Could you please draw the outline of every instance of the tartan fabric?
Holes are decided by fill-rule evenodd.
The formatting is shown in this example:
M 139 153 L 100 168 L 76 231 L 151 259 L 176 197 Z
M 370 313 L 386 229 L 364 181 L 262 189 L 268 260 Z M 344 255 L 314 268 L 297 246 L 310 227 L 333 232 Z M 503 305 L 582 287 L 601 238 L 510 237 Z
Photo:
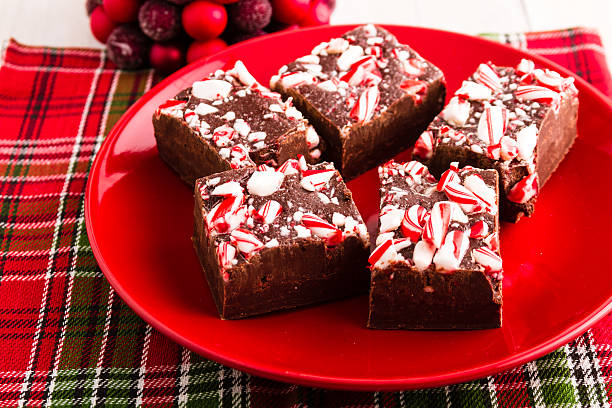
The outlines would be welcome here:
M 441 388 L 402 392 L 348 392 L 309 388 L 257 378 L 200 357 L 170 341 L 141 320 L 115 294 L 97 266 L 84 229 L 84 194 L 88 171 L 105 135 L 125 110 L 157 80 L 150 71 L 132 72 L 117 71 L 100 51 L 25 47 L 11 40 L 4 49 L 0 71 L 0 325 L 0 407 L 27 406 L 69 406 L 292 407 L 422 407 L 455 406 L 479 407 L 574 406 L 605 407 L 612 401 L 612 315 L 578 338 L 544 357 L 520 367 L 476 381 Z M 611 83 L 598 36 L 588 29 L 571 29 L 558 32 L 497 36 L 497 39 L 532 48 L 575 70 L 610 95 Z

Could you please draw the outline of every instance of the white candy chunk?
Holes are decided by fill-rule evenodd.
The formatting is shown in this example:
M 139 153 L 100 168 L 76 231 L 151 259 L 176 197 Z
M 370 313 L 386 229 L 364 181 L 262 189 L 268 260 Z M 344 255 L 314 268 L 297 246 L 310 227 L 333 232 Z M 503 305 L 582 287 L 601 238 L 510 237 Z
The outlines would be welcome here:
M 222 99 L 226 98 L 229 94 L 232 88 L 231 84 L 225 81 L 221 80 L 215 80 L 211 79 L 211 80 L 198 81 L 193 84 L 192 89 L 192 93 L 196 98 L 211 100 Z
M 342 53 L 348 49 L 350 44 L 349 43 L 346 39 L 342 38 L 335 38 L 331 40 L 330 40 L 326 48 L 327 53 L 330 54 L 337 54 Z
M 348 71 L 352 65 L 354 63 L 358 60 L 364 55 L 364 49 L 360 46 L 350 45 L 347 50 L 343 52 L 336 62 L 337 66 L 340 71 Z
M 373 36 L 377 34 L 377 30 L 375 26 L 373 24 L 369 23 L 369 24 L 363 26 L 363 30 L 366 36 L 371 37 L 369 36 Z
M 301 63 L 304 64 L 319 64 L 320 60 L 320 59 L 317 55 L 309 54 L 304 56 L 297 59 L 296 61 Z
M 209 186 L 216 186 L 220 181 L 220 177 L 216 177 L 209 179 L 206 181 L 206 185 Z
M 338 89 L 335 83 L 331 80 L 327 80 L 322 82 L 316 85 L 321 89 L 331 92 L 336 92 Z
M 228 159 L 230 155 L 230 149 L 226 147 L 224 148 L 219 149 L 219 152 L 218 152 L 221 157 L 225 159 Z
M 482 84 L 471 81 L 463 81 L 461 88 L 455 92 L 455 95 L 462 96 L 467 98 L 471 100 L 488 100 L 492 98 L 492 93 L 491 89 Z
M 518 155 L 520 159 L 528 161 L 532 158 L 534 150 L 536 146 L 537 142 L 537 126 L 534 124 L 523 128 L 516 134 L 517 138 L 518 148 Z
M 338 227 L 340 227 L 344 226 L 346 217 L 342 214 L 337 212 L 334 212 L 332 216 L 332 223 Z
M 265 132 L 253 132 L 248 135 L 247 140 L 250 142 L 257 142 L 264 141 L 266 137 L 267 136 Z
M 306 131 L 306 140 L 308 148 L 311 149 L 319 145 L 320 140 L 318 135 L 316 131 L 312 126 L 308 126 L 308 127 Z
M 433 261 L 436 266 L 436 268 L 445 271 L 453 271 L 457 270 L 469 246 L 469 238 L 467 233 L 459 231 L 451 231 L 446 236 L 443 245 L 436 253 Z
M 403 239 L 398 239 L 394 240 L 394 246 L 397 251 L 400 251 L 411 246 L 412 244 L 411 240 L 406 238 L 401 238 Z
M 250 194 L 260 196 L 269 196 L 278 190 L 282 184 L 284 178 L 284 174 L 279 172 L 265 171 L 255 171 L 249 179 L 247 183 L 247 189 Z
M 384 252 L 381 253 L 380 256 L 373 266 L 379 268 L 384 268 L 389 264 L 403 259 L 400 254 L 398 254 L 393 244 L 391 243 Z M 378 252 L 383 250 L 383 248 L 376 248 L 373 253 L 373 255 Z
M 348 232 L 352 231 L 356 228 L 359 223 L 354 218 L 350 216 L 346 216 L 345 218 L 344 231 Z
M 393 239 L 394 233 L 392 232 L 386 232 L 388 233 L 383 233 L 379 234 L 376 240 L 376 246 L 379 246 L 380 244 L 388 239 Z
M 303 118 L 303 117 L 302 113 L 293 106 L 291 106 L 286 108 L 285 113 L 286 116 L 292 119 L 294 119 L 298 120 Z
M 213 196 L 239 196 L 243 195 L 243 189 L 239 183 L 235 181 L 230 181 L 223 184 L 216 186 L 210 194 Z
M 195 110 L 194 110 L 197 115 L 203 116 L 212 113 L 218 112 L 217 108 L 210 105 L 203 103 L 201 103 L 196 106 Z
M 369 236 L 366 225 L 362 223 L 359 223 L 356 228 L 361 239 L 368 242 L 369 244 Z
M 293 215 L 293 220 L 296 222 L 301 222 L 303 214 L 303 212 L 299 211 L 295 211 Z
M 413 259 L 415 266 L 418 270 L 424 270 L 431 264 L 436 248 L 432 245 L 422 240 L 415 245 L 413 256 Z
M 462 223 L 466 223 L 469 221 L 468 218 L 463 211 L 459 204 L 458 204 L 454 202 L 450 202 L 451 204 L 451 215 L 450 217 L 451 221 L 454 221 Z
M 233 128 L 243 137 L 248 135 L 251 129 L 249 125 L 242 119 L 237 119 L 234 123 Z
M 469 116 L 470 110 L 470 103 L 460 98 L 455 96 L 450 100 L 448 105 L 444 109 L 441 113 L 442 118 L 451 124 L 457 126 L 463 126 L 466 122 Z
M 238 60 L 235 64 L 233 69 L 229 71 L 230 75 L 234 76 L 236 78 L 245 85 L 250 86 L 258 82 L 256 80 L 249 72 L 242 61 Z
M 465 178 L 463 183 L 465 187 L 476 195 L 484 200 L 489 206 L 495 207 L 496 197 L 495 190 L 487 185 L 481 177 L 475 174 L 471 174 Z
M 223 114 L 222 119 L 224 119 L 228 121 L 232 121 L 234 120 L 236 115 L 235 114 L 233 111 L 228 111 L 224 116 Z
M 317 192 L 317 194 L 319 198 L 322 202 L 324 204 L 330 204 L 330 199 L 324 194 L 320 192 Z
M 264 245 L 269 248 L 278 247 L 279 245 L 279 243 L 277 239 L 275 238 L 273 238 Z
M 296 230 L 298 239 L 299 238 L 307 238 L 311 237 L 311 231 L 307 228 L 301 225 L 295 225 L 294 228 Z
M 382 210 L 384 213 L 380 217 L 380 232 L 382 233 L 396 230 L 400 225 L 404 216 L 405 211 L 400 209 L 394 208 L 389 208 L 387 209 L 383 208 Z

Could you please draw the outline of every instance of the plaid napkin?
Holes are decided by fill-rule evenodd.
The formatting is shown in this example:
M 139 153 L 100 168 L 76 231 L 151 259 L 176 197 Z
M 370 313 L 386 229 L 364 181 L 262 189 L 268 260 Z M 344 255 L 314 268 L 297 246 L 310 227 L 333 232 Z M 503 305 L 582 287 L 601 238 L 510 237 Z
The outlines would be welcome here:
M 346 392 L 302 387 L 258 378 L 205 359 L 170 341 L 141 320 L 115 294 L 97 266 L 84 229 L 84 194 L 88 171 L 105 135 L 125 110 L 157 80 L 151 72 L 125 72 L 116 70 L 101 51 L 26 47 L 11 40 L 4 49 L 0 79 L 0 407 L 105 405 L 110 406 L 260 406 L 264 407 L 435 406 L 608 406 L 612 397 L 612 319 L 611 315 L 577 339 L 544 357 L 501 374 L 458 385 L 410 392 Z M 610 96 L 612 84 L 598 35 L 590 29 L 577 28 L 554 32 L 496 36 L 500 40 L 530 48 L 574 70 Z

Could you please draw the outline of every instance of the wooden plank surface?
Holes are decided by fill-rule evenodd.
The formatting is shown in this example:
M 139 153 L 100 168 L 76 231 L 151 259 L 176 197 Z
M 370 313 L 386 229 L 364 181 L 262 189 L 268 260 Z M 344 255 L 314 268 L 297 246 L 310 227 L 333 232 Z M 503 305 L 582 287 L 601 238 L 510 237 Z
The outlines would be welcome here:
M 582 25 L 597 28 L 601 34 L 608 56 L 608 64 L 612 66 L 612 0 L 606 0 L 521 0 L 451 0 L 447 1 L 425 0 L 337 0 L 337 8 L 332 18 L 334 24 L 369 22 L 423 26 L 472 34 L 483 32 L 517 32 L 531 30 L 545 30 Z M 22 42 L 34 45 L 101 47 L 89 31 L 89 23 L 84 10 L 84 0 L 0 0 L 0 41 L 12 37 Z

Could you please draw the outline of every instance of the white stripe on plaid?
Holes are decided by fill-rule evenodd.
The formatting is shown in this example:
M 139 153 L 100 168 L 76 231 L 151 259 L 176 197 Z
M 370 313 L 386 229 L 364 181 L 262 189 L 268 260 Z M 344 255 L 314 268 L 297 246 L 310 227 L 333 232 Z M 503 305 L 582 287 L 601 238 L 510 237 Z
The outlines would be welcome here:
M 21 273 L 19 274 L 8 274 L 2 276 L 2 282 L 13 281 L 13 282 L 20 281 L 24 282 L 28 281 L 31 282 L 40 280 L 45 279 L 45 274 L 24 275 Z M 102 271 L 98 270 L 77 270 L 73 272 L 75 277 L 84 278 L 98 278 L 103 277 Z M 61 278 L 65 277 L 71 272 L 67 271 L 54 271 L 52 276 Z
M 47 221 L 45 222 L 34 222 L 30 223 L 24 222 L 0 222 L 0 228 L 9 228 L 15 230 L 42 229 L 45 228 L 50 228 L 55 226 L 55 221 Z M 74 224 L 78 220 L 80 223 L 84 218 L 82 217 L 78 218 L 74 217 L 68 217 L 63 220 L 63 224 L 66 225 Z
M 573 366 L 572 361 L 571 350 L 568 344 L 563 347 L 566 357 L 566 361 L 568 362 L 568 367 L 570 371 L 570 380 L 574 394 L 575 401 L 580 401 L 580 397 L 578 387 L 577 379 L 577 375 L 574 369 L 574 364 Z
M 594 346 L 594 341 L 591 330 L 586 332 L 587 342 L 587 346 L 594 364 L 592 368 L 594 372 L 596 379 L 596 384 L 595 384 L 598 395 L 600 390 L 604 394 L 600 396 L 604 399 L 603 408 L 609 408 L 611 406 L 606 394 L 605 387 L 606 382 L 604 381 L 603 376 L 601 370 L 601 364 L 598 357 L 597 351 Z M 591 366 L 587 361 L 587 367 Z
M 181 364 L 180 369 L 179 388 L 178 403 L 179 407 L 185 406 L 188 401 L 188 391 L 189 379 L 190 363 L 191 353 L 187 348 L 183 348 L 182 353 Z
M 75 165 L 85 128 L 85 124 L 90 111 L 94 96 L 105 61 L 105 53 L 99 53 L 100 57 L 99 69 L 94 73 L 89 93 L 85 103 L 74 144 L 72 156 L 71 160 L 69 164 L 60 196 L 53 239 L 46 272 L 47 278 L 45 281 L 39 314 L 31 349 L 25 378 L 22 384 L 19 400 L 19 406 L 23 406 L 28 403 L 24 398 L 29 387 L 31 372 L 41 336 L 42 329 L 50 282 L 52 275 L 52 267 L 58 245 L 60 228 L 61 228 L 66 195 L 74 173 Z
M 24 195 L 22 196 L 18 194 L 12 195 L 13 194 L 7 195 L 0 195 L 0 200 L 13 200 L 18 199 L 22 201 L 25 200 L 37 200 L 47 198 L 59 197 L 62 192 L 54 192 L 52 193 L 41 194 L 33 195 Z M 80 192 L 70 192 L 66 194 L 67 197 L 76 196 L 81 196 Z
M 40 150 L 40 146 L 67 145 L 71 147 L 74 142 L 74 138 L 70 137 L 65 137 L 61 138 L 47 138 L 40 140 L 22 139 L 18 140 L 4 139 L 0 139 L 0 146 L 6 146 L 10 148 L 21 146 L 28 146 L 37 147 L 37 152 L 41 151 Z M 97 140 L 97 136 L 84 136 L 82 139 L 82 144 L 86 145 L 87 144 L 95 142 Z
M 561 30 L 559 31 L 550 31 L 540 32 L 528 33 L 528 37 L 531 39 L 543 40 L 548 39 L 557 39 L 564 38 L 568 35 L 566 30 Z M 593 28 L 583 27 L 576 27 L 570 29 L 576 34 L 590 34 L 599 36 L 599 31 Z
M 567 47 L 549 48 L 537 48 L 533 47 L 529 50 L 536 53 L 544 55 L 553 55 L 564 54 L 573 52 L 577 51 L 590 50 L 598 53 L 605 56 L 605 51 L 603 47 L 599 45 L 595 44 L 578 44 L 576 45 Z
M 547 408 L 542 405 L 543 397 L 542 392 L 540 388 L 540 381 L 538 373 L 537 365 L 535 361 L 531 361 L 524 366 L 526 368 L 529 381 L 533 395 L 533 400 L 535 404 L 534 408 Z
M 98 359 L 96 365 L 93 383 L 91 401 L 92 406 L 97 405 L 97 393 L 100 388 L 99 384 L 102 373 L 106 370 L 102 366 L 104 360 L 110 327 L 114 295 L 114 289 L 109 288 L 104 328 Z M 73 370 L 78 372 L 83 369 L 78 370 Z M 107 367 L 106 371 L 110 371 Z
M 498 406 L 497 395 L 497 391 L 495 385 L 494 376 L 490 376 L 486 378 L 491 404 L 493 408 L 497 408 Z
M 71 158 L 58 158 L 54 159 L 41 159 L 29 160 L 23 161 L 24 165 L 56 165 L 70 163 Z M 15 160 L 13 159 L 0 159 L 0 164 L 5 165 L 14 164 Z M 87 162 L 91 159 L 89 155 L 86 157 L 80 157 L 76 159 L 76 162 Z
M 150 342 L 152 335 L 152 326 L 148 325 L 147 324 L 146 328 L 143 347 L 142 354 L 139 371 L 139 376 L 137 384 L 137 389 L 136 406 L 142 406 L 143 402 L 143 395 L 145 384 L 145 378 L 147 369 L 146 364 L 147 366 L 148 352 L 150 347 Z
M 82 246 L 76 245 L 74 246 L 63 246 L 58 248 L 54 250 L 53 248 L 44 250 L 26 251 L 11 251 L 7 252 L 3 251 L 0 251 L 0 256 L 9 257 L 35 257 L 44 256 L 52 253 L 55 254 L 59 254 L 71 251 L 75 247 L 79 250 L 92 252 L 91 246 Z
M 26 65 L 16 65 L 9 62 L 5 62 L 4 66 L 13 70 L 24 72 L 35 72 L 56 71 L 62 73 L 79 74 L 83 74 L 88 75 L 96 71 L 96 68 L 78 68 L 56 67 L 58 66 L 50 67 L 46 67 Z M 115 72 L 116 70 L 112 68 L 107 68 L 99 71 L 104 74 L 109 74 Z
M 41 182 L 51 181 L 56 180 L 61 180 L 65 178 L 66 174 L 54 174 L 56 175 L 34 176 L 0 176 L 0 182 L 9 182 L 18 183 L 27 182 L 31 183 L 40 181 Z M 72 179 L 81 178 L 87 178 L 88 174 L 84 172 L 74 172 L 71 176 Z

